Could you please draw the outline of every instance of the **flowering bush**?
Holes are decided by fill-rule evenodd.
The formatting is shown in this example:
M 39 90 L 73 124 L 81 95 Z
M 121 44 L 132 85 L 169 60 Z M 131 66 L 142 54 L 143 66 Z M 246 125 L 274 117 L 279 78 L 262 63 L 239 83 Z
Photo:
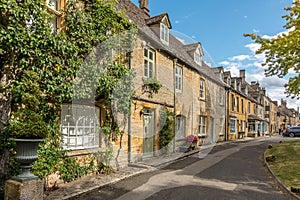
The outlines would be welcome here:
M 186 137 L 186 141 L 189 142 L 196 143 L 198 139 L 197 136 L 193 135 L 190 135 Z

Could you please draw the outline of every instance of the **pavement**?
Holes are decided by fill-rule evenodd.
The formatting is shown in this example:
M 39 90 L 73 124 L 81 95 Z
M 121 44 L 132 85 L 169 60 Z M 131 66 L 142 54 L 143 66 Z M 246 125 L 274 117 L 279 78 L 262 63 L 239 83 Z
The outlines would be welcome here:
M 109 184 L 111 184 L 130 177 L 137 175 L 141 173 L 153 171 L 163 167 L 175 161 L 189 156 L 198 153 L 201 157 L 201 152 L 205 156 L 213 146 L 220 145 L 231 142 L 238 142 L 256 139 L 262 138 L 260 137 L 256 138 L 248 137 L 243 138 L 232 141 L 227 141 L 209 145 L 204 145 L 197 149 L 189 151 L 184 153 L 178 152 L 167 155 L 149 158 L 144 160 L 141 162 L 129 164 L 129 165 L 120 169 L 119 170 L 107 175 L 99 174 L 94 174 L 85 176 L 75 181 L 68 183 L 62 183 L 58 185 L 59 188 L 53 191 L 46 193 L 44 197 L 45 200 L 63 199 L 67 199 L 78 195 L 87 192 L 91 191 Z

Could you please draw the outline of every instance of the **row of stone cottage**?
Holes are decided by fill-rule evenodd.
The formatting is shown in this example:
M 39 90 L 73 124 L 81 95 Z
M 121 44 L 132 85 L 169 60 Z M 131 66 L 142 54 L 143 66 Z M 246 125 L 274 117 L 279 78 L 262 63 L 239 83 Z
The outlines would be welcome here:
M 148 8 L 148 0 L 139 0 L 139 7 L 128 0 L 119 0 L 116 8 L 125 10 L 128 18 L 138 25 L 138 30 L 136 46 L 131 53 L 130 67 L 136 72 L 135 84 L 136 96 L 132 101 L 131 112 L 122 141 L 122 150 L 120 155 L 121 163 L 136 162 L 149 157 L 160 155 L 163 151 L 159 144 L 159 133 L 163 116 L 161 111 L 167 108 L 175 113 L 174 118 L 175 123 L 173 139 L 168 147 L 169 151 L 179 151 L 187 135 L 196 135 L 199 139 L 198 145 L 236 139 L 241 136 L 262 136 L 276 132 L 282 128 L 299 123 L 299 111 L 286 108 L 286 101 L 282 100 L 280 106 L 266 95 L 265 89 L 260 87 L 258 82 L 247 83 L 245 79 L 245 70 L 240 70 L 240 77 L 232 77 L 230 71 L 224 71 L 224 67 L 210 68 L 202 59 L 204 54 L 200 42 L 186 45 L 181 42 L 168 31 L 172 28 L 168 14 L 166 13 L 151 17 Z M 71 155 L 83 155 L 105 148 L 104 138 L 96 134 L 96 127 L 92 127 L 89 121 L 80 122 L 80 118 L 84 113 L 82 106 L 73 105 L 71 113 L 69 105 L 63 105 L 62 120 L 62 132 L 64 136 L 65 147 L 72 150 Z M 156 78 L 163 85 L 158 93 L 150 97 L 142 92 L 143 80 Z M 100 120 L 100 125 L 103 120 L 105 111 L 100 104 L 95 110 Z M 80 128 L 71 129 L 67 118 L 72 118 L 80 124 Z M 60 1 L 54 9 L 60 9 L 65 3 Z M 115 146 L 120 147 L 120 140 L 116 140 Z M 88 105 L 84 109 L 89 110 Z

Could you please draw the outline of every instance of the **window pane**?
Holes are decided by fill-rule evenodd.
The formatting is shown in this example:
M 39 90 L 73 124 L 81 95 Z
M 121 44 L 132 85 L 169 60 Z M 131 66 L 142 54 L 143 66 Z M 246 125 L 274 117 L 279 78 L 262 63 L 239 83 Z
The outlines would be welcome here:
M 56 16 L 52 18 L 50 22 L 50 28 L 51 28 L 53 33 L 55 33 L 57 31 L 58 25 L 58 19 Z
M 55 10 L 59 10 L 59 0 L 47 0 L 47 4 L 51 9 Z
M 149 77 L 153 77 L 153 63 L 149 62 Z
M 179 78 L 178 85 L 178 89 L 181 90 L 182 90 L 182 80 L 180 76 Z
M 81 149 L 99 147 L 99 134 L 97 131 L 99 128 L 100 108 L 93 106 L 80 105 L 64 104 L 62 107 L 61 120 L 62 144 L 63 148 L 68 149 Z
M 149 58 L 152 62 L 154 60 L 153 57 L 153 52 L 149 52 Z
M 147 77 L 148 77 L 148 61 L 146 60 L 144 60 L 144 76 Z

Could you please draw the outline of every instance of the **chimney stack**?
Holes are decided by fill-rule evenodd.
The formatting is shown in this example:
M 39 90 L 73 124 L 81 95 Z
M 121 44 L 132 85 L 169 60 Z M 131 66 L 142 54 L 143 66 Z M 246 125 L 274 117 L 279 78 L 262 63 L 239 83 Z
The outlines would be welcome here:
M 149 16 L 150 16 L 148 6 L 148 0 L 139 0 L 139 4 L 140 8 L 141 9 Z
M 242 82 L 245 82 L 245 70 L 240 70 L 240 78 L 242 78 Z
M 262 91 L 262 93 L 265 97 L 266 93 L 266 90 L 263 86 Z
M 287 108 L 287 101 L 282 99 L 281 100 L 281 106 L 285 108 Z

